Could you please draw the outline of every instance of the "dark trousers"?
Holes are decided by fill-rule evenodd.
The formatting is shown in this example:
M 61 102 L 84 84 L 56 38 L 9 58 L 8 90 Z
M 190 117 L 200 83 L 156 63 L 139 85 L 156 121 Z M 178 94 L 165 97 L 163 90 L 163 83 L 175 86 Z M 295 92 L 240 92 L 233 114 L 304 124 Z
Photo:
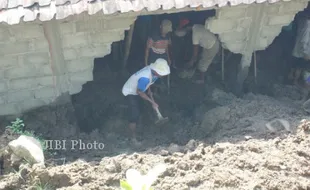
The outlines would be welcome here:
M 125 97 L 128 104 L 128 119 L 130 123 L 138 123 L 141 112 L 142 104 L 142 98 L 138 95 L 129 95 Z

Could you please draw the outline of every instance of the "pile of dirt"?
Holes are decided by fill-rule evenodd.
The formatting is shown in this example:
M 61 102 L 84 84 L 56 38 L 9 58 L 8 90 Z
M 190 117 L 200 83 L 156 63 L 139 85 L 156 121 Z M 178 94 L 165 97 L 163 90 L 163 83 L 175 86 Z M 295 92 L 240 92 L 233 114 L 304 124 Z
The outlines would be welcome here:
M 189 117 L 188 110 L 184 109 L 177 112 L 170 112 L 171 121 L 167 126 L 157 127 L 150 125 L 143 128 L 141 133 L 143 146 L 138 148 L 130 146 L 129 142 L 123 134 L 97 129 L 88 134 L 79 131 L 74 119 L 68 121 L 67 116 L 73 117 L 71 107 L 58 107 L 41 110 L 41 114 L 49 115 L 51 111 L 59 113 L 54 115 L 53 122 L 45 120 L 43 115 L 37 115 L 35 120 L 25 119 L 26 125 L 30 128 L 34 126 L 45 126 L 36 129 L 43 132 L 47 129 L 51 129 L 48 137 L 60 139 L 79 139 L 85 143 L 95 141 L 104 143 L 104 149 L 100 150 L 69 150 L 71 149 L 56 151 L 57 155 L 47 158 L 47 168 L 27 168 L 23 170 L 23 174 L 13 173 L 1 177 L 0 189 L 26 189 L 41 184 L 47 183 L 57 188 L 65 190 L 91 189 L 110 190 L 119 189 L 119 179 L 123 179 L 127 169 L 132 168 L 145 172 L 158 163 L 165 163 L 168 167 L 155 183 L 155 189 L 231 189 L 310 189 L 310 148 L 309 123 L 306 119 L 300 124 L 301 120 L 309 118 L 300 108 L 302 102 L 290 99 L 290 94 L 294 93 L 291 87 L 281 87 L 281 95 L 276 99 L 268 96 L 249 94 L 240 99 L 229 93 L 216 89 L 209 92 Z M 276 131 L 270 131 L 266 128 L 266 124 L 275 119 L 284 119 L 290 124 L 290 132 L 281 127 Z M 115 127 L 124 130 L 125 123 L 123 119 L 116 116 L 104 121 Z M 279 92 L 276 86 L 274 92 Z M 34 121 L 41 124 L 34 125 Z

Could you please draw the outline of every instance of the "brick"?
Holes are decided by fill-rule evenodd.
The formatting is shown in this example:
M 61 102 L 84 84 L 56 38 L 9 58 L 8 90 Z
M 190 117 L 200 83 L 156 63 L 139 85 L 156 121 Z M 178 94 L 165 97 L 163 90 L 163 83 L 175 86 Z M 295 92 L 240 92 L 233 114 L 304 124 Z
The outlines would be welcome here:
M 264 26 L 261 31 L 261 37 L 265 38 L 272 37 L 276 37 L 281 31 L 282 27 L 280 26 Z
M 29 77 L 34 77 L 38 74 L 34 67 L 30 66 L 28 66 L 23 67 L 17 67 L 9 69 L 5 72 L 5 78 L 12 79 L 16 78 Z
M 81 47 L 87 45 L 89 43 L 88 39 L 88 35 L 84 33 L 78 33 L 80 34 L 76 34 L 72 35 L 73 34 L 63 35 L 62 38 L 62 42 L 63 48 L 68 48 L 72 47 L 76 48 L 77 47 Z
M 29 42 L 26 42 L 22 41 L 24 42 L 9 43 L 1 46 L 3 46 L 6 48 L 0 48 L 0 55 L 11 55 L 23 53 L 29 52 L 29 48 L 30 46 Z
M 25 64 L 27 65 L 32 64 L 41 64 L 43 65 L 49 63 L 49 58 L 50 60 L 49 53 L 47 52 L 40 52 L 36 53 L 31 53 L 23 55 L 24 63 Z
M 29 78 L 27 79 L 18 79 L 10 80 L 9 83 L 9 89 L 12 90 L 18 90 L 32 88 L 38 85 L 38 81 L 34 78 Z
M 38 73 L 39 71 L 40 75 L 45 75 L 50 76 L 48 75 L 53 75 L 53 71 L 50 64 L 46 65 L 40 67 Z
M 23 24 L 19 25 L 14 25 L 11 27 L 10 28 L 11 33 L 14 34 L 15 37 L 19 39 L 27 39 L 40 38 L 44 37 L 43 27 L 41 25 L 33 24 Z
M 4 69 L 16 66 L 18 63 L 18 57 L 16 56 L 1 56 L 0 63 L 0 68 L 3 69 Z
M 37 89 L 34 91 L 34 95 L 36 99 L 41 98 L 46 98 L 55 97 L 56 95 L 54 87 L 43 87 L 39 89 Z
M 82 91 L 82 84 L 78 83 L 71 83 L 69 89 L 69 94 L 71 95 L 76 94 Z
M 278 14 L 280 9 L 280 5 L 278 4 L 268 4 L 267 9 L 267 13 L 270 15 L 274 15 Z
M 10 38 L 10 36 L 9 31 L 5 28 L 0 28 L 0 42 L 8 42 Z
M 83 21 L 80 21 L 76 22 L 76 32 L 84 32 L 93 31 L 100 32 L 104 31 L 106 27 L 105 24 L 106 26 L 106 21 L 102 19 L 97 19 L 99 20 L 91 20 L 87 22 Z
M 229 18 L 227 19 L 234 18 L 241 18 L 245 16 L 247 10 L 246 7 L 240 8 L 242 7 L 235 6 L 233 7 L 225 7 L 220 9 L 219 12 L 219 17 L 220 19 L 224 19 Z
M 120 17 L 122 18 L 118 18 L 110 19 L 106 20 L 106 29 L 129 29 L 131 24 L 133 24 L 135 20 L 135 17 Z
M 295 13 L 299 11 L 302 11 L 305 7 L 306 9 L 308 1 L 292 1 L 288 2 L 282 2 L 280 7 L 279 9 L 279 13 Z
M 24 91 L 19 91 L 11 93 L 8 93 L 8 103 L 17 102 L 30 99 L 33 98 L 34 98 L 34 97 L 33 93 L 29 90 L 22 90 Z
M 30 47 L 31 51 L 40 51 L 40 52 L 44 51 L 49 52 L 49 46 L 48 41 L 44 38 L 40 39 L 35 39 L 31 41 Z
M 70 49 L 66 48 L 63 50 L 63 52 L 65 60 L 72 60 L 77 59 L 78 55 L 77 51 L 75 49 L 71 48 Z
M 0 92 L 4 92 L 7 91 L 8 88 L 7 83 L 6 81 L 0 81 Z
M 70 80 L 76 83 L 82 83 L 80 84 L 84 83 L 88 81 L 92 81 L 93 79 L 93 72 L 90 70 L 85 70 L 87 71 L 72 73 L 70 75 Z
M 269 19 L 268 24 L 271 25 L 284 25 L 288 24 L 293 20 L 295 15 L 293 14 L 287 14 L 289 15 L 274 16 L 270 16 Z
M 108 54 L 109 54 L 110 48 L 110 46 L 104 45 L 100 45 L 96 46 L 91 46 L 80 48 L 78 50 L 78 55 L 82 57 L 103 57 Z
M 122 39 L 122 35 L 121 35 L 119 30 L 115 30 L 115 31 L 104 32 L 100 33 L 96 33 L 90 34 L 90 39 L 91 39 L 90 43 L 94 45 L 98 44 L 109 43 L 116 41 L 120 41 Z
M 12 103 L 10 104 L 4 104 L 0 105 L 0 115 L 4 116 L 5 115 L 11 115 L 18 114 L 20 111 L 17 106 L 17 105 Z
M 0 104 L 2 104 L 6 103 L 7 99 L 7 96 L 5 95 L 1 95 L 0 98 Z
M 242 28 L 250 28 L 252 22 L 252 18 L 242 18 L 244 19 L 240 19 L 239 22 L 239 27 Z
M 68 34 L 72 34 L 76 32 L 75 25 L 75 23 L 73 22 L 63 22 L 65 23 L 60 23 L 59 28 L 60 26 L 60 33 L 61 35 Z
M 94 59 L 92 58 L 83 58 L 76 60 L 68 61 L 67 66 L 68 71 L 71 72 L 77 72 L 87 70 L 93 70 L 94 64 Z
M 221 33 L 233 30 L 234 29 L 237 27 L 237 21 L 235 20 L 231 20 L 227 19 L 225 20 L 210 20 L 210 22 L 208 24 L 208 28 L 209 28 L 211 32 L 216 33 Z
M 227 42 L 229 41 L 232 42 L 244 41 L 248 38 L 247 37 L 246 29 L 243 30 L 239 32 L 229 32 L 221 34 L 220 37 L 222 41 Z
M 38 80 L 38 85 L 47 86 L 53 86 L 54 84 L 54 80 L 56 81 L 56 78 L 54 79 L 54 76 L 45 76 L 43 77 L 36 77 L 37 82 Z

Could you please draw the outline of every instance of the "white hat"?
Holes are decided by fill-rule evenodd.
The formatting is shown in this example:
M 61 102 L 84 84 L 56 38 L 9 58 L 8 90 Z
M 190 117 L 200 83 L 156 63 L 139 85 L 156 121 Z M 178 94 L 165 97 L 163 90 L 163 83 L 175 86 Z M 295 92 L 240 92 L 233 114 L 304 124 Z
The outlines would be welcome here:
M 170 73 L 170 68 L 166 60 L 164 59 L 161 58 L 157 59 L 154 63 L 150 64 L 150 68 L 160 75 L 162 76 L 169 75 Z

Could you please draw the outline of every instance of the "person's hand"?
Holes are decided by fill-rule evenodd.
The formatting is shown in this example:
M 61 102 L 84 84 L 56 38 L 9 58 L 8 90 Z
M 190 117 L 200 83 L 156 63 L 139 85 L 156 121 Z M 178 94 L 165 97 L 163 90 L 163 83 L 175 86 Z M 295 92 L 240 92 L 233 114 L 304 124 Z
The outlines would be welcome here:
M 153 101 L 152 106 L 154 109 L 158 109 L 158 105 L 155 101 L 154 103 Z

